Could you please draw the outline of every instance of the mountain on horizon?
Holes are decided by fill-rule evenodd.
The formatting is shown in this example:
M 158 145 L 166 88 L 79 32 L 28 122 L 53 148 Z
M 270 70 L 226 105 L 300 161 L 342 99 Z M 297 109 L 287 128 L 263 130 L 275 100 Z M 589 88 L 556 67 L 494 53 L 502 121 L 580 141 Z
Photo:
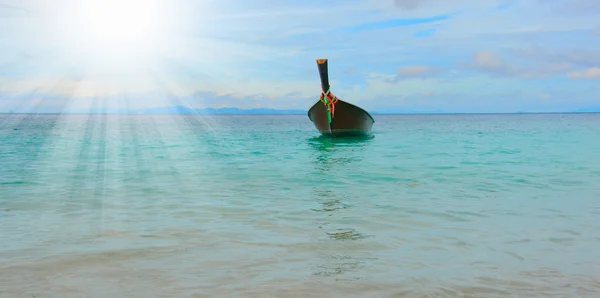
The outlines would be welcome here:
M 573 113 L 600 113 L 600 107 L 592 107 L 588 108 L 583 108 L 571 111 Z
M 246 115 L 250 114 L 261 115 L 303 115 L 307 114 L 308 110 L 292 109 L 253 108 L 251 109 L 246 109 L 233 107 L 219 108 L 200 108 L 196 109 L 180 105 L 175 106 L 159 107 L 140 109 L 134 109 L 130 110 L 124 109 L 105 109 L 101 108 L 75 112 L 78 113 L 90 113 L 94 114 L 98 113 L 121 114 L 229 114 L 229 115 L 233 114 Z M 386 112 L 368 111 L 372 114 L 383 114 Z
M 308 111 L 300 110 L 275 109 L 263 108 L 245 109 L 232 107 L 222 108 L 204 108 L 194 109 L 186 106 L 176 105 L 178 106 L 159 107 L 140 109 L 134 109 L 130 110 L 124 109 L 94 109 L 87 111 L 80 111 L 86 113 L 105 113 L 128 114 L 304 114 Z

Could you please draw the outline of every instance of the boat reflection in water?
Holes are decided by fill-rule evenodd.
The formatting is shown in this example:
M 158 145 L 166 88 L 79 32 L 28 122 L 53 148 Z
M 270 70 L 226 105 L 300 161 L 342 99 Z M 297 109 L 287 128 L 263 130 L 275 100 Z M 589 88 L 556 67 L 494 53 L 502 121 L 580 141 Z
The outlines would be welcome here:
M 323 231 L 323 237 L 318 240 L 323 243 L 320 263 L 315 265 L 313 274 L 319 276 L 335 277 L 336 279 L 357 280 L 365 275 L 360 273 L 373 260 L 360 256 L 360 252 L 356 252 L 356 246 L 364 245 L 363 241 L 367 241 L 371 236 L 358 231 L 351 221 L 360 219 L 360 209 L 361 199 L 357 194 L 352 192 L 352 183 L 344 174 L 350 170 L 359 168 L 367 147 L 373 138 L 372 136 L 333 138 L 323 136 L 309 139 L 308 142 L 314 150 L 315 180 L 319 181 L 313 186 L 313 197 L 317 205 L 310 210 L 315 213 L 315 222 L 318 228 Z
M 350 167 L 350 163 L 362 161 L 365 149 L 374 138 L 373 134 L 363 136 L 349 136 L 341 138 L 331 138 L 326 136 L 322 136 L 311 138 L 308 141 L 311 146 L 317 153 L 315 160 L 315 164 L 322 173 L 324 175 L 333 175 L 329 171 L 336 170 L 336 166 L 341 169 Z

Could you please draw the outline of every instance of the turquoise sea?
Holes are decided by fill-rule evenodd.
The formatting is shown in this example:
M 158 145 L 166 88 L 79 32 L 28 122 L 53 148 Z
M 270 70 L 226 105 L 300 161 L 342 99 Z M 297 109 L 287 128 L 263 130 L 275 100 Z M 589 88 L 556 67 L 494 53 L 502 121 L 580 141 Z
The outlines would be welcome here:
M 340 140 L 321 139 L 306 115 L 36 115 L 0 114 L 0 297 L 600 297 L 600 114 L 448 115 L 376 115 L 372 138 Z

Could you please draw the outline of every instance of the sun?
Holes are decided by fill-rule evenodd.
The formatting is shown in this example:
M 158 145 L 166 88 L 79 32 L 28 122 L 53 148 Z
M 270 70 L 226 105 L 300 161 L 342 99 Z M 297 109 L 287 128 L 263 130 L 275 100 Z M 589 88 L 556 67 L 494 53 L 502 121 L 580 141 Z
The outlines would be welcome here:
M 130 43 L 143 42 L 151 37 L 158 24 L 159 16 L 159 10 L 156 0 L 83 0 L 81 8 L 81 15 L 83 23 L 83 31 L 95 39 L 100 42 L 116 45 L 126 43 Z

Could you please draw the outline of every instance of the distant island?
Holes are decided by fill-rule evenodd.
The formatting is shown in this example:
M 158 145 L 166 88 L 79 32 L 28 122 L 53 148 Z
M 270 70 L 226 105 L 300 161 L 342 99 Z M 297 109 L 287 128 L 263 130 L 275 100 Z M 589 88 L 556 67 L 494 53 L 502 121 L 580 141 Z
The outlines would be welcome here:
M 304 110 L 296 110 L 274 109 L 265 108 L 245 109 L 232 107 L 224 108 L 205 108 L 195 109 L 184 106 L 173 106 L 169 107 L 161 107 L 135 110 L 131 111 L 125 110 L 120 110 L 106 111 L 99 109 L 95 111 L 91 111 L 91 113 L 116 113 L 139 114 L 289 114 L 305 114 L 308 112 Z
M 572 111 L 574 113 L 600 113 L 600 107 L 594 107 L 590 108 L 584 108 Z
M 137 109 L 102 108 L 73 110 L 65 111 L 54 110 L 32 111 L 20 111 L 0 112 L 0 114 L 5 114 L 20 113 L 29 114 L 33 113 L 38 114 L 104 114 L 117 114 L 140 115 L 167 114 L 226 114 L 230 115 L 234 114 L 245 115 L 251 114 L 262 115 L 272 114 L 293 115 L 303 115 L 308 112 L 305 110 L 299 110 L 277 109 L 264 108 L 246 109 L 232 107 L 224 108 L 202 108 L 196 109 L 183 106 L 172 106 L 168 107 L 160 107 Z

